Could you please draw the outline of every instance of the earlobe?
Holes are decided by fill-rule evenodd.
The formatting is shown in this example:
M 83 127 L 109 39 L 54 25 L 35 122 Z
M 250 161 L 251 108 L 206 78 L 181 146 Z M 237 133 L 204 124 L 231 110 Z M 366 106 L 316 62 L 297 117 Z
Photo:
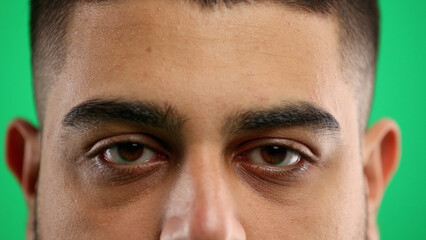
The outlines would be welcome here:
M 34 198 L 37 179 L 38 179 L 38 174 L 40 158 L 40 139 L 38 130 L 29 123 L 21 119 L 17 119 L 12 121 L 7 130 L 6 147 L 6 161 L 8 166 L 18 180 L 23 191 L 27 204 L 31 204 Z
M 400 142 L 401 138 L 399 126 L 393 120 L 387 119 L 382 119 L 369 128 L 364 137 L 363 146 L 363 166 L 365 182 L 369 224 L 369 234 L 371 239 L 376 239 L 378 235 L 376 223 L 377 212 L 386 187 L 398 167 L 400 155 Z

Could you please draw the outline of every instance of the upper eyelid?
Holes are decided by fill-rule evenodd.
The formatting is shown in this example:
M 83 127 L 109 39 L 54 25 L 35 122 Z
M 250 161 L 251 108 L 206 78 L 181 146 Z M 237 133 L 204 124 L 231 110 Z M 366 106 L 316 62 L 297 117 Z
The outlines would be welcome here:
M 311 149 L 305 145 L 299 142 L 293 140 L 285 139 L 280 139 L 268 138 L 266 139 L 257 139 L 248 141 L 244 143 L 238 148 L 239 150 L 233 153 L 233 157 L 255 150 L 255 149 L 267 146 L 279 146 L 287 148 L 299 155 L 306 160 L 316 162 L 320 159 L 313 153 Z
M 164 154 L 170 158 L 170 151 L 165 147 L 161 141 L 152 136 L 142 133 L 128 133 L 126 134 L 113 136 L 99 140 L 92 145 L 86 152 L 86 157 L 91 158 L 112 147 L 119 143 L 132 142 L 143 145 L 158 153 Z M 251 139 L 238 144 L 232 151 L 232 158 L 243 153 L 260 147 L 273 145 L 285 147 L 302 156 L 305 160 L 317 162 L 318 158 L 310 148 L 301 142 L 295 140 L 283 138 L 271 138 L 266 138 Z
M 140 144 L 156 152 L 161 153 L 167 153 L 166 149 L 154 138 L 144 134 L 126 134 L 124 135 L 120 135 L 107 138 L 97 141 L 87 152 L 86 156 L 89 158 L 93 157 L 106 150 L 115 146 L 120 143 L 135 143 Z

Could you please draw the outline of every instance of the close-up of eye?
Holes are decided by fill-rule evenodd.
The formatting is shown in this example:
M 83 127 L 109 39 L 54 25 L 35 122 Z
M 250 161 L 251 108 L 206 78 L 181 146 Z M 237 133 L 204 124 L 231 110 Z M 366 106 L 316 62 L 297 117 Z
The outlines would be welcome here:
M 122 168 L 126 167 L 147 165 L 148 163 L 152 164 L 156 162 L 162 162 L 167 159 L 166 149 L 162 146 L 158 139 L 145 134 L 125 134 L 107 138 L 97 142 L 89 151 L 87 158 L 95 158 L 103 165 L 108 165 L 113 168 L 117 167 Z
M 236 155 L 237 164 L 249 172 L 255 174 L 259 177 L 275 178 L 284 180 L 289 177 L 294 177 L 296 173 L 300 173 L 304 170 L 308 169 L 310 163 L 315 164 L 317 158 L 308 147 L 301 143 L 295 141 L 284 139 L 267 139 L 263 140 L 258 140 L 247 143 L 242 148 L 241 152 Z
M 164 148 L 152 137 L 142 134 L 128 134 L 109 138 L 98 142 L 92 149 L 87 157 L 92 160 L 86 161 L 93 164 L 95 172 L 91 171 L 90 176 L 95 179 L 100 179 L 107 182 L 118 182 L 122 183 L 129 182 L 140 179 L 149 175 L 164 166 L 166 166 L 169 160 Z
M 269 146 L 259 147 L 254 149 L 250 151 L 247 155 L 248 160 L 256 163 L 261 165 L 265 165 L 275 167 L 280 167 L 284 168 L 293 166 L 298 164 L 302 159 L 301 155 L 292 150 L 285 147 L 272 145 L 273 146 Z
M 101 157 L 106 161 L 114 164 L 121 165 L 140 164 L 151 160 L 157 156 L 158 154 L 151 149 L 141 144 L 129 142 L 125 142 L 123 143 L 119 143 L 107 149 L 103 152 Z

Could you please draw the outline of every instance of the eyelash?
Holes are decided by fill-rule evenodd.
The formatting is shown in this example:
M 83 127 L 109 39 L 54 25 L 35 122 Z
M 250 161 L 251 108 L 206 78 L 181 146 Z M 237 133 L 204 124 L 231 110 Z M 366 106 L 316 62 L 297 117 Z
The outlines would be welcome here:
M 96 169 L 100 177 L 108 182 L 113 182 L 115 186 L 115 184 L 122 184 L 143 178 L 153 173 L 161 167 L 166 162 L 163 160 L 168 159 L 168 155 L 164 153 L 151 145 L 133 140 L 126 140 L 106 139 L 108 143 L 103 146 L 99 147 L 96 146 L 97 144 L 91 149 L 86 157 L 93 160 L 89 161 L 94 169 Z M 129 143 L 131 142 L 137 143 L 150 149 L 156 153 L 156 159 L 151 161 L 146 162 L 141 164 L 137 164 L 129 166 L 122 166 L 109 162 L 103 158 L 107 150 L 112 148 L 120 144 L 125 143 Z
M 289 145 L 281 144 L 262 144 L 245 150 L 241 153 L 236 154 L 234 158 L 237 160 L 237 164 L 245 169 L 245 171 L 249 171 L 254 174 L 258 176 L 266 176 L 273 179 L 293 179 L 300 175 L 308 170 L 308 164 L 315 164 L 315 160 L 313 160 L 313 157 L 309 156 L 301 150 L 294 147 L 290 147 Z M 257 148 L 267 147 L 267 146 L 275 145 L 287 149 L 288 151 L 292 151 L 300 156 L 300 161 L 294 165 L 296 166 L 291 166 L 284 168 L 280 168 L 271 166 L 267 166 L 259 164 L 254 163 L 247 159 L 247 154 Z
M 270 179 L 284 179 L 289 180 L 294 179 L 308 170 L 309 164 L 315 164 L 315 160 L 313 160 L 312 154 L 309 149 L 302 144 L 290 140 L 282 139 L 267 139 L 265 140 L 253 140 L 248 143 L 244 143 L 242 147 L 237 148 L 242 150 L 232 156 L 232 160 L 249 172 L 258 176 Z M 110 181 L 125 183 L 134 180 L 139 179 L 152 173 L 159 169 L 165 162 L 171 160 L 169 156 L 156 148 L 144 143 L 130 140 L 125 140 L 107 139 L 108 143 L 97 149 L 89 151 L 88 157 L 95 160 L 91 161 L 94 168 L 96 168 L 101 177 Z M 156 159 L 144 163 L 124 166 L 113 164 L 102 158 L 107 150 L 123 143 L 130 143 L 130 141 L 148 147 L 157 154 Z M 255 149 L 273 145 L 278 146 L 300 155 L 300 161 L 293 166 L 286 168 L 280 168 L 271 166 L 261 165 L 247 159 L 247 154 Z

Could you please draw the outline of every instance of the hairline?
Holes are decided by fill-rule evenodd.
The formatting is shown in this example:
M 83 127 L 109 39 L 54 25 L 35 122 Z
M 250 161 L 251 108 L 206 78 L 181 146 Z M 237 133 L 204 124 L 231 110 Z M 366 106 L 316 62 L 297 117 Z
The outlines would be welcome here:
M 372 100 L 374 87 L 375 73 L 377 58 L 377 46 L 374 53 L 366 53 L 368 48 L 371 50 L 375 48 L 364 36 L 358 37 L 350 36 L 351 33 L 343 21 L 345 17 L 331 6 L 316 10 L 310 9 L 292 1 L 286 2 L 286 0 L 256 0 L 252 1 L 238 0 L 209 1 L 197 0 L 188 0 L 196 5 L 208 10 L 214 10 L 219 4 L 229 8 L 236 4 L 249 3 L 270 3 L 279 5 L 293 11 L 336 18 L 338 37 L 338 48 L 340 55 L 340 69 L 344 76 L 343 81 L 353 89 L 355 101 L 357 101 L 360 131 L 364 131 L 371 111 Z M 54 28 L 56 33 L 55 39 L 47 39 L 39 33 L 33 32 L 35 41 L 32 41 L 33 56 L 32 57 L 34 78 L 33 82 L 36 99 L 37 115 L 41 126 L 44 119 L 45 109 L 45 100 L 52 85 L 52 79 L 61 73 L 67 57 L 67 49 L 69 45 L 66 41 L 69 24 L 79 4 L 95 4 L 124 2 L 121 0 L 72 0 L 66 3 L 69 8 L 65 11 L 61 11 L 63 15 L 57 25 L 48 26 L 48 28 Z M 369 78 L 365 80 L 357 79 L 353 79 L 355 75 L 359 78 Z M 364 62 L 364 64 L 356 64 L 359 62 Z M 359 65 L 362 69 L 356 69 Z M 368 83 L 366 86 L 361 83 Z M 52 43 L 49 41 L 57 41 Z

